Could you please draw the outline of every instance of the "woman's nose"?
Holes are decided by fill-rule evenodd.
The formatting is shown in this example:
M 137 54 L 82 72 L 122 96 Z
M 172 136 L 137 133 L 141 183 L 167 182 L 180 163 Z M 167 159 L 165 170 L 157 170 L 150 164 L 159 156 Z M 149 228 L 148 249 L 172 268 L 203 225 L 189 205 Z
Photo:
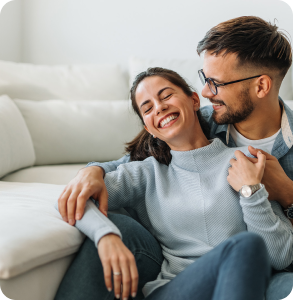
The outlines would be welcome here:
M 207 83 L 206 83 L 203 88 L 201 94 L 204 98 L 210 98 L 214 97 L 214 95 L 211 91 Z
M 165 103 L 161 102 L 157 102 L 155 105 L 156 115 L 157 115 L 162 112 L 168 108 L 168 105 Z

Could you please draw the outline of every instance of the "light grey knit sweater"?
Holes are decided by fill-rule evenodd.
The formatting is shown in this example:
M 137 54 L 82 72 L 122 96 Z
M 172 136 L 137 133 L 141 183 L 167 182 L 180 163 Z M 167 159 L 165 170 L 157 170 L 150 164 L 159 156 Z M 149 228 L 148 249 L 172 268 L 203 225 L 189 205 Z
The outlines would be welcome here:
M 249 156 L 247 147 L 228 149 L 217 137 L 209 146 L 189 151 L 171 151 L 172 160 L 169 166 L 158 163 L 152 156 L 141 162 L 132 162 L 120 165 L 117 170 L 106 174 L 105 181 L 109 195 L 109 211 L 123 207 L 129 207 L 135 210 L 142 225 L 148 229 L 159 241 L 163 251 L 164 259 L 160 273 L 155 281 L 149 282 L 143 287 L 143 292 L 146 297 L 158 287 L 167 283 L 194 261 L 214 248 L 229 237 L 243 231 L 251 231 L 261 235 L 265 242 L 268 250 L 272 266 L 277 269 L 282 269 L 288 266 L 293 260 L 293 245 L 292 226 L 289 220 L 285 217 L 279 204 L 275 201 L 269 202 L 265 188 L 261 189 L 249 198 L 240 197 L 238 192 L 234 191 L 227 181 L 229 162 L 238 148 Z M 120 232 L 116 226 L 98 210 L 93 201 L 87 201 L 85 213 L 82 219 L 76 222 L 75 226 L 95 242 L 96 246 L 101 237 L 111 232 L 121 236 Z M 59 209 L 57 201 L 55 208 Z

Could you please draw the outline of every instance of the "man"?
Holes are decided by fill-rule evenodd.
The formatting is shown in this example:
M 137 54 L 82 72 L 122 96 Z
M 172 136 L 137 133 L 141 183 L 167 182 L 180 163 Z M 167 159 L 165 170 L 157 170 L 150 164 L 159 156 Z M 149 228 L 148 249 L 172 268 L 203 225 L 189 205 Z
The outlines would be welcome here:
M 263 181 L 269 193 L 269 199 L 278 201 L 288 215 L 293 214 L 293 147 L 293 113 L 278 97 L 279 90 L 283 79 L 292 63 L 292 52 L 290 44 L 284 35 L 277 30 L 277 26 L 272 25 L 257 17 L 241 17 L 221 23 L 210 30 L 199 44 L 197 50 L 198 54 L 204 53 L 204 60 L 203 69 L 199 71 L 199 75 L 204 85 L 202 96 L 210 100 L 213 106 L 201 108 L 202 114 L 209 124 L 211 138 L 219 138 L 230 147 L 254 145 L 249 150 L 255 157 L 259 148 L 265 153 L 267 158 Z M 129 161 L 129 155 L 119 160 L 103 164 L 95 163 L 90 163 L 87 168 L 80 170 L 78 174 L 65 188 L 58 201 L 59 210 L 64 220 L 73 225 L 82 217 L 86 202 L 91 197 L 99 201 L 99 209 L 107 216 L 107 190 L 103 180 L 104 173 L 115 170 L 119 165 Z M 157 264 L 161 259 L 157 248 L 152 250 L 149 246 L 142 243 L 147 234 L 131 236 L 127 230 L 139 226 L 132 220 L 118 215 L 114 216 L 109 217 L 122 233 L 123 241 L 133 253 L 132 247 L 134 243 L 138 243 L 141 251 L 145 251 L 145 257 L 138 260 L 136 254 L 134 254 L 142 283 L 147 278 L 155 278 L 159 272 L 158 268 L 148 268 L 148 274 L 140 275 L 154 260 Z M 284 271 L 274 275 L 267 292 L 267 300 L 278 300 L 288 296 L 293 286 L 293 274 Z M 56 299 L 64 294 L 68 282 L 75 280 L 70 276 L 71 268 L 81 267 L 85 261 L 86 253 L 97 247 L 86 240 L 88 246 L 82 247 L 60 286 Z M 228 181 L 237 179 L 235 168 L 232 161 L 229 171 Z M 137 283 L 137 278 L 132 278 L 125 286 L 129 289 Z M 133 256 L 126 253 L 132 267 L 135 263 Z M 248 158 L 253 164 L 257 160 Z M 148 241 L 154 245 L 156 241 Z M 82 272 L 90 272 L 85 268 Z

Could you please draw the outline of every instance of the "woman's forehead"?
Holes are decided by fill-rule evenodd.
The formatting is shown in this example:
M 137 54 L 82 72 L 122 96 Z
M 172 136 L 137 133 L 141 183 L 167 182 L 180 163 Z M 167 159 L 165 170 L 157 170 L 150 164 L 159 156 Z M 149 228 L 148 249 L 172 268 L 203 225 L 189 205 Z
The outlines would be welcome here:
M 144 95 L 149 94 L 153 95 L 158 93 L 161 89 L 167 87 L 171 87 L 175 90 L 176 86 L 166 79 L 159 76 L 152 76 L 146 78 L 139 83 L 136 90 L 136 96 L 139 97 Z

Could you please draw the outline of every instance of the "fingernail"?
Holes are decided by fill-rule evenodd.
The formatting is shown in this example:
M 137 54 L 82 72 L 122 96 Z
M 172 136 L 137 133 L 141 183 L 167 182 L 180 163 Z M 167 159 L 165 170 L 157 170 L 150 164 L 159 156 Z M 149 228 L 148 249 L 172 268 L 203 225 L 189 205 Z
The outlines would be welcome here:
M 74 224 L 74 220 L 72 219 L 70 219 L 69 222 L 70 225 L 73 225 Z
M 66 222 L 68 222 L 68 219 L 65 217 L 62 219 Z
M 109 287 L 108 290 L 110 293 L 112 290 L 112 288 Z
M 257 152 L 260 154 L 262 154 L 262 152 L 260 151 Z
M 136 292 L 132 293 L 132 297 L 135 298 L 136 297 L 136 293 L 134 293 Z
M 124 297 L 126 298 L 123 298 L 123 300 L 128 300 L 128 297 Z
M 76 214 L 76 219 L 80 220 L 79 219 L 81 218 L 81 215 L 80 214 Z
M 118 299 L 120 299 L 120 294 L 117 294 L 116 297 Z

